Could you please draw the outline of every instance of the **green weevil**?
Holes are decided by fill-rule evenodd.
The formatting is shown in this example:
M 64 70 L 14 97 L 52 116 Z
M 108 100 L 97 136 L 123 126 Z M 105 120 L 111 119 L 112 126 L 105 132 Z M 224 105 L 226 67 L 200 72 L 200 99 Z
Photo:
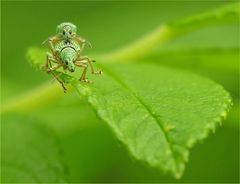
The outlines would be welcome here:
M 79 80 L 87 83 L 92 82 L 87 79 L 86 75 L 88 66 L 90 66 L 91 72 L 93 74 L 102 74 L 102 71 L 95 71 L 92 64 L 96 60 L 93 60 L 86 56 L 81 55 L 86 45 L 92 47 L 90 43 L 78 35 L 77 34 L 77 28 L 73 23 L 65 22 L 67 23 L 62 23 L 57 26 L 56 35 L 49 38 L 42 44 L 48 42 L 51 50 L 51 52 L 47 52 L 46 63 L 43 68 L 48 73 L 52 73 L 59 83 L 60 81 L 65 93 L 66 89 L 63 81 L 52 71 L 54 71 L 62 67 L 66 71 L 74 72 L 76 67 L 80 67 L 84 68 L 81 76 Z M 54 67 L 51 63 L 55 63 Z

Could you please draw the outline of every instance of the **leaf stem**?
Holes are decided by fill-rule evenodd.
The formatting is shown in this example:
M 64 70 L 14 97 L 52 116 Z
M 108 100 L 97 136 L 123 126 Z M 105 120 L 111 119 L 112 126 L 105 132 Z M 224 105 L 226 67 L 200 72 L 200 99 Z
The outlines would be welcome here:
M 12 111 L 23 112 L 28 112 L 36 108 L 46 104 L 57 99 L 58 99 L 64 94 L 58 83 L 56 83 L 52 84 L 48 82 L 34 89 L 16 97 L 10 100 L 5 104 L 3 104 L 0 112 L 3 113 L 4 113 Z
M 117 50 L 104 55 L 99 56 L 99 59 L 113 62 L 121 60 L 122 61 L 127 61 L 131 60 L 136 59 L 145 55 L 155 47 L 158 45 L 162 45 L 178 37 L 190 32 L 210 26 L 224 24 L 239 22 L 240 14 L 239 3 L 235 3 L 228 6 L 221 7 L 215 10 L 180 20 L 170 23 L 159 26 L 157 29 L 144 36 L 131 44 Z M 11 100 L 3 106 L 0 113 L 11 111 L 29 111 L 33 109 L 57 99 L 63 95 L 64 93 L 59 89 L 58 84 L 51 85 L 49 84 L 45 84 L 32 90 Z
M 131 44 L 127 46 L 102 56 L 104 60 L 112 60 L 110 61 L 122 60 L 122 61 L 134 59 L 139 58 L 143 56 L 150 50 L 156 46 L 161 45 L 169 41 L 174 38 L 177 34 L 173 32 L 169 26 L 163 25 L 162 25 L 152 32 L 144 36 L 138 40 Z
M 160 46 L 168 42 L 186 34 L 200 29 L 217 25 L 233 23 L 239 23 L 240 17 L 240 12 L 239 3 L 234 3 L 229 5 L 221 7 L 211 11 L 202 13 L 194 16 L 189 17 L 162 25 L 155 30 L 144 36 L 131 44 L 117 50 L 109 53 L 102 56 L 105 60 L 117 61 L 119 60 L 123 61 L 140 58 L 145 55 L 155 47 Z

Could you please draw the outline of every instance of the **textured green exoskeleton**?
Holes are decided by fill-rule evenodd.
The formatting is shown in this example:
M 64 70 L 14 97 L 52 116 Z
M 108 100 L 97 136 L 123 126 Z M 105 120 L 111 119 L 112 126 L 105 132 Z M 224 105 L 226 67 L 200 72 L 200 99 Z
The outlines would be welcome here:
M 51 50 L 52 51 L 47 53 L 47 57 L 45 66 L 42 68 L 45 70 L 49 73 L 53 74 L 53 75 L 61 84 L 64 89 L 65 93 L 66 89 L 63 81 L 56 75 L 55 75 L 53 71 L 54 71 L 61 67 L 66 71 L 74 72 L 76 67 L 83 67 L 84 69 L 82 74 L 79 80 L 83 82 L 85 82 L 89 83 L 90 81 L 87 79 L 86 74 L 88 66 L 90 66 L 90 67 L 92 74 L 102 74 L 102 71 L 94 71 L 93 64 L 91 63 L 95 61 L 91 59 L 86 56 L 82 56 L 82 54 L 83 50 L 86 45 L 86 44 L 91 47 L 91 44 L 84 39 L 77 35 L 77 28 L 74 24 L 70 23 L 61 23 L 61 24 L 57 26 L 56 36 L 50 37 L 50 38 L 44 42 L 48 41 Z M 52 63 L 56 63 L 53 67 Z

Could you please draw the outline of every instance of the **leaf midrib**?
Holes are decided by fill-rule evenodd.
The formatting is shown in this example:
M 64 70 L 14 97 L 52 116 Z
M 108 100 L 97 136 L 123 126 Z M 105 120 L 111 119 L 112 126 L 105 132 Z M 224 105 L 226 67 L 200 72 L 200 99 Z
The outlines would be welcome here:
M 105 73 L 109 74 L 107 75 L 109 76 L 122 86 L 123 88 L 130 92 L 131 95 L 141 104 L 155 121 L 160 129 L 163 133 L 165 140 L 170 150 L 172 157 L 173 160 L 175 165 L 175 170 L 177 167 L 177 158 L 174 157 L 175 153 L 173 146 L 173 143 L 170 142 L 170 139 L 168 135 L 164 130 L 164 128 L 161 122 L 162 122 L 153 112 L 152 114 L 151 108 L 136 94 L 133 90 L 129 88 L 127 84 L 126 84 L 114 73 L 105 66 L 101 65 L 100 65 L 103 70 L 104 68 Z

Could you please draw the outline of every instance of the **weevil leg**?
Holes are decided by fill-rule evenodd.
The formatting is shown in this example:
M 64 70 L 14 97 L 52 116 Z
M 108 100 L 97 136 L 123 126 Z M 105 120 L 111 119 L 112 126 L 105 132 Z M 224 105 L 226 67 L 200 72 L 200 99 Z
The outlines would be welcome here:
M 57 69 L 62 66 L 64 65 L 56 59 L 55 58 L 51 53 L 47 53 L 47 59 L 46 63 L 45 68 L 47 72 L 50 72 L 51 69 L 52 71 Z M 58 63 L 56 64 L 58 65 L 52 66 L 52 62 L 54 63 Z
M 74 37 L 74 40 L 78 42 L 80 45 L 81 43 L 81 50 L 77 53 L 80 55 L 81 55 L 87 43 L 88 46 L 89 45 L 90 48 L 92 48 L 91 44 L 89 43 L 91 42 L 89 42 L 83 38 L 77 35 Z
M 45 70 L 46 70 L 50 68 L 51 66 L 52 68 L 52 62 L 57 63 L 59 63 L 54 57 L 51 53 L 47 52 L 46 57 L 46 64 L 41 68 Z
M 55 54 L 56 56 L 56 50 L 54 46 L 54 42 L 55 43 L 61 39 L 57 36 L 52 36 L 54 37 L 50 37 L 48 40 L 49 45 L 51 50 L 54 56 Z
M 51 70 L 51 73 L 54 77 L 61 85 L 63 88 L 65 94 L 67 90 L 67 89 L 64 84 L 64 83 L 60 78 L 59 80 L 59 75 L 54 74 Z
M 95 61 L 90 59 L 89 57 L 85 56 L 81 56 L 80 58 L 79 56 L 79 61 L 81 61 L 90 65 L 91 73 L 94 74 L 100 74 L 100 75 L 104 73 L 100 70 L 98 71 L 95 71 L 93 66 L 92 63 L 92 62 L 96 62 Z
M 47 51 L 47 56 L 49 61 L 56 63 L 62 63 L 60 62 L 59 62 L 57 58 L 52 54 L 48 52 Z
M 48 70 L 49 67 L 52 67 L 52 63 L 51 63 L 50 59 L 52 56 L 53 55 L 47 52 L 46 58 L 46 62 L 45 66 Z
M 67 89 L 66 88 L 63 81 L 59 78 L 61 76 L 59 75 L 55 75 L 57 74 L 53 73 L 53 71 L 63 66 L 63 64 L 57 64 L 59 65 L 55 65 L 54 67 L 48 69 L 47 72 L 52 74 L 55 79 L 60 83 L 64 90 L 64 94 L 65 93 Z
M 47 72 L 51 72 L 63 66 L 63 64 L 59 63 L 61 64 L 58 64 L 52 67 L 47 69 Z
M 93 81 L 88 80 L 86 76 L 88 65 L 85 63 L 81 61 L 78 61 L 78 59 L 75 63 L 75 65 L 79 67 L 83 67 L 84 68 L 81 76 L 79 80 L 83 82 L 90 83 Z
M 46 69 L 47 73 L 51 73 L 56 80 L 60 83 L 64 90 L 64 94 L 65 93 L 67 89 L 66 88 L 63 81 L 58 77 L 60 76 L 55 74 L 52 72 L 59 68 L 63 66 L 63 64 L 61 63 L 56 59 L 55 58 L 51 53 L 47 53 L 47 58 Z M 52 67 L 52 63 L 51 62 L 57 63 L 58 64 Z

